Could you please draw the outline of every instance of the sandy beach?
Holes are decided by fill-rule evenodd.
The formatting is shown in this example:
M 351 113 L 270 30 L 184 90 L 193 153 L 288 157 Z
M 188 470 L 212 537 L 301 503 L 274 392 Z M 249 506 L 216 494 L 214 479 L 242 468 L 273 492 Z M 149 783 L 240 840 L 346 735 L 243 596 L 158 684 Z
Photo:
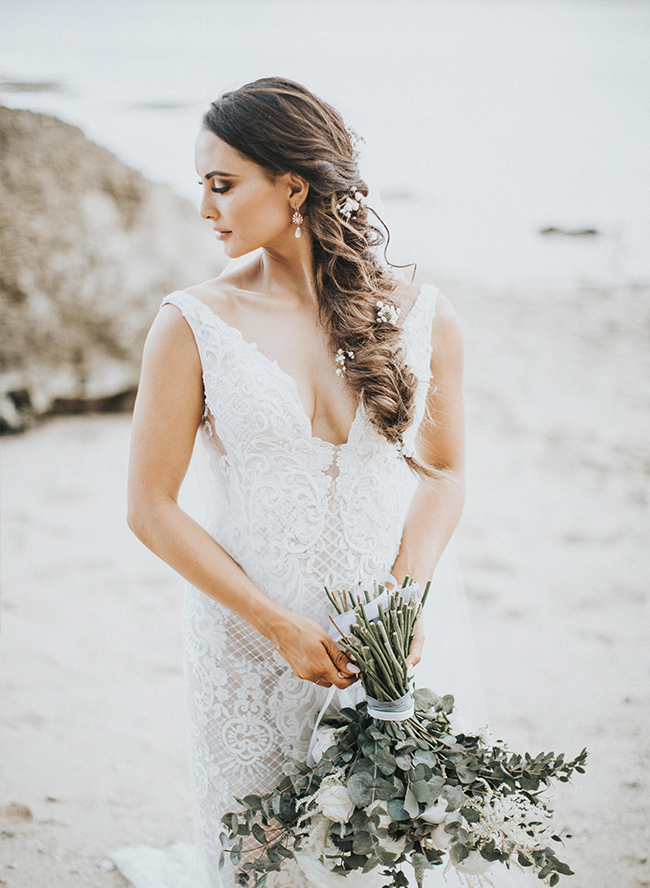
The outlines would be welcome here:
M 650 293 L 640 289 L 518 293 L 477 292 L 448 285 L 445 289 L 460 313 L 466 336 L 469 492 L 458 534 L 494 733 L 516 749 L 591 752 L 587 774 L 556 795 L 557 825 L 573 835 L 563 853 L 577 874 L 564 883 L 575 888 L 641 888 L 650 884 L 650 748 L 649 578 Z M 105 857 L 113 848 L 142 842 L 160 846 L 191 837 L 180 649 L 181 581 L 129 534 L 124 517 L 129 419 L 127 415 L 60 418 L 2 442 L 3 582 L 0 884 L 16 888 L 127 886 Z

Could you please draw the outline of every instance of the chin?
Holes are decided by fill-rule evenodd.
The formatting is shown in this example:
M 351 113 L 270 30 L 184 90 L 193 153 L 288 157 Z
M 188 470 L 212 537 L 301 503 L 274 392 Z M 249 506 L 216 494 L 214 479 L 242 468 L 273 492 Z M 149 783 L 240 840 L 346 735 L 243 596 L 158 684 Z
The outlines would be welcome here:
M 238 258 L 245 255 L 251 251 L 250 247 L 240 242 L 233 241 L 232 237 L 221 243 L 226 256 L 231 259 Z
M 228 243 L 224 243 L 224 254 L 230 259 L 237 259 L 242 257 L 251 256 L 260 252 L 264 248 L 257 246 L 250 247 L 250 246 L 243 247 Z

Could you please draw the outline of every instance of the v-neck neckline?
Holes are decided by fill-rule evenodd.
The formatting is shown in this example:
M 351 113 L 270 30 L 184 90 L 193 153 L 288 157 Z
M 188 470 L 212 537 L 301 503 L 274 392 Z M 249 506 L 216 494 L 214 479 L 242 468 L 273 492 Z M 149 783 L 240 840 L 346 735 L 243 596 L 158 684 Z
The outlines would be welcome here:
M 259 350 L 257 344 L 246 339 L 240 329 L 228 323 L 199 298 L 185 291 L 176 291 L 196 303 L 204 309 L 225 329 L 233 333 L 241 344 L 251 350 L 268 366 L 278 374 L 280 378 L 289 383 L 292 389 L 301 420 L 304 424 L 307 438 L 316 444 L 326 446 L 336 451 L 353 443 L 356 427 L 361 421 L 361 417 L 366 415 L 362 402 L 358 402 L 353 419 L 349 427 L 347 439 L 339 445 L 314 435 L 312 423 L 306 410 L 300 393 L 297 381 L 293 376 L 281 368 L 276 359 L 272 359 Z M 404 320 L 402 330 L 411 316 L 423 292 L 423 287 L 421 286 L 408 314 Z

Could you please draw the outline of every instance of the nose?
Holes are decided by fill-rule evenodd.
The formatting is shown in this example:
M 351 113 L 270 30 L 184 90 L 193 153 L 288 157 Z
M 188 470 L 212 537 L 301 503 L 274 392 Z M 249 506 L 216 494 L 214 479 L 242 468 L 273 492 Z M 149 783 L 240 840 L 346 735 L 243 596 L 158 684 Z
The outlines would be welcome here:
M 202 219 L 211 220 L 217 216 L 217 212 L 212 193 L 209 188 L 204 188 L 199 210 L 199 214 Z

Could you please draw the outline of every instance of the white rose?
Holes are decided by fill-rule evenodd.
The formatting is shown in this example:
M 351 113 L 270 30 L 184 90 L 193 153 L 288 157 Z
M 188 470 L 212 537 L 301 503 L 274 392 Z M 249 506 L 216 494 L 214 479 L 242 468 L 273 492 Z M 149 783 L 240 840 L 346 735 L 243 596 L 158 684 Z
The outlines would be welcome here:
M 456 869 L 460 872 L 469 875 L 483 875 L 492 866 L 491 862 L 482 857 L 478 851 L 474 851 L 469 856 L 459 863 L 455 864 Z
M 355 809 L 355 804 L 351 801 L 346 787 L 335 777 L 326 777 L 315 797 L 315 802 L 327 819 L 341 823 L 347 823 Z
M 438 798 L 433 804 L 426 809 L 423 813 L 419 815 L 421 819 L 433 824 L 439 824 L 443 822 L 447 813 L 447 803 L 444 799 Z
M 312 752 L 312 756 L 315 763 L 319 763 L 325 751 L 332 746 L 336 744 L 336 738 L 340 730 L 339 728 L 331 727 L 320 727 L 317 732 L 317 739 Z
M 296 862 L 310 881 L 321 888 L 349 888 L 349 884 L 345 877 L 332 872 L 328 867 L 327 863 L 332 864 L 333 859 L 325 856 L 330 846 L 329 833 L 330 821 L 320 813 L 310 817 L 309 826 L 309 834 L 302 840 L 300 849 L 295 855 Z
M 451 840 L 451 835 L 444 830 L 444 823 L 439 823 L 432 831 L 430 835 L 430 840 L 434 847 L 439 850 L 443 850 L 448 847 Z
M 403 851 L 407 841 L 407 837 L 405 835 L 396 839 L 392 839 L 388 837 L 381 841 L 382 848 L 389 853 L 400 855 Z

